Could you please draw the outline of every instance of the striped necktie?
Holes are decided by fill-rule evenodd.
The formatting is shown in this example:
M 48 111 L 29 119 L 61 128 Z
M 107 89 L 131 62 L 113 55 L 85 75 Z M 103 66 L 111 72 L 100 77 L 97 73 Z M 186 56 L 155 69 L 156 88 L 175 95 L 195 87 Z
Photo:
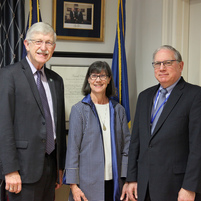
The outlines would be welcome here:
M 153 115 L 155 116 L 153 120 L 151 130 L 151 134 L 152 134 L 159 118 L 161 114 L 164 107 L 165 102 L 166 98 L 166 95 L 168 91 L 167 90 L 167 89 L 162 88 L 160 91 L 160 95 L 158 101 L 158 102 L 155 109 L 153 109 Z

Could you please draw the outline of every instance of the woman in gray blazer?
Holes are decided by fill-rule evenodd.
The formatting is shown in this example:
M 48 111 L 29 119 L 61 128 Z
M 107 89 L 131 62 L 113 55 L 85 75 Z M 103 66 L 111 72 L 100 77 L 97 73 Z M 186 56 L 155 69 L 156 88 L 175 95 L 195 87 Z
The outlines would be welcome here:
M 114 201 L 120 200 L 120 196 L 127 172 L 128 150 L 130 139 L 130 133 L 127 124 L 126 114 L 123 106 L 110 98 L 110 97 L 114 95 L 115 89 L 111 70 L 109 66 L 106 62 L 97 61 L 90 66 L 86 75 L 82 91 L 85 96 L 83 100 L 74 105 L 71 110 L 68 140 L 68 146 L 66 160 L 64 180 L 65 184 L 70 184 L 71 191 L 69 196 L 69 200 L 87 200 L 91 201 L 94 200 L 99 201 L 103 200 Z

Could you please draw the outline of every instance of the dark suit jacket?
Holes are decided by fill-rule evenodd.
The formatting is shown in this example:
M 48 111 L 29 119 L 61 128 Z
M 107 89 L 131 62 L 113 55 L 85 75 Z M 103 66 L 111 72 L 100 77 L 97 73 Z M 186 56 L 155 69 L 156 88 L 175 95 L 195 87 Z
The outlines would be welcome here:
M 78 13 L 77 12 L 77 17 L 78 23 L 82 23 L 83 21 L 83 15 L 81 11 Z
M 73 21 L 73 24 L 76 20 L 77 16 L 77 12 L 76 11 L 72 12 L 74 11 L 70 11 L 70 18 L 72 23 Z
M 186 83 L 182 77 L 173 90 L 164 108 L 156 126 L 152 136 L 151 135 L 150 124 L 153 99 L 159 87 L 159 85 L 150 88 L 142 92 L 139 96 L 136 111 L 132 134 L 129 152 L 129 157 L 127 181 L 138 181 L 138 201 L 144 201 L 148 183 L 149 185 L 149 190 L 152 201 L 177 201 L 178 191 L 182 188 L 196 192 L 201 194 L 201 88 L 197 86 Z
M 46 131 L 45 120 L 42 105 L 35 81 L 31 70 L 25 58 L 23 60 L 13 65 L 7 67 L 0 70 L 0 146 L 0 162 L 2 173 L 3 175 L 19 170 L 23 183 L 33 183 L 39 180 L 42 174 L 44 165 L 46 141 Z M 65 128 L 64 92 L 64 88 L 62 78 L 57 74 L 49 69 L 45 68 L 45 72 L 52 96 L 53 104 L 57 146 L 56 145 L 57 161 L 57 169 L 63 169 L 65 162 L 66 143 Z

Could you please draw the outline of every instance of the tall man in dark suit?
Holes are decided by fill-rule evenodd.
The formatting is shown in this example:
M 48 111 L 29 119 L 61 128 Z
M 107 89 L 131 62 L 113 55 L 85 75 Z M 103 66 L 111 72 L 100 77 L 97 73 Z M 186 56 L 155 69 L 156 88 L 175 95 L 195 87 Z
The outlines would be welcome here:
M 77 23 L 78 23 L 82 24 L 83 22 L 83 16 L 82 12 L 78 7 L 77 16 Z
M 61 186 L 62 172 L 64 167 L 66 147 L 65 126 L 64 101 L 64 88 L 62 78 L 57 74 L 49 69 L 45 68 L 44 65 L 51 57 L 55 48 L 56 34 L 50 25 L 42 22 L 33 25 L 28 31 L 24 42 L 27 52 L 27 57 L 15 64 L 7 67 L 0 70 L 0 145 L 0 172 L 5 177 L 6 187 L 9 197 L 9 201 L 54 201 L 55 189 Z M 40 93 L 42 88 L 44 93 Z
M 70 15 L 71 23 L 75 23 L 77 19 L 77 13 L 75 9 L 73 7 L 70 11 Z
M 137 105 L 131 140 L 129 152 L 129 158 L 127 180 L 128 183 L 126 200 L 130 199 L 132 201 L 136 200 L 141 201 L 201 201 L 201 109 L 201 88 L 197 86 L 185 82 L 181 75 L 183 68 L 183 62 L 180 53 L 172 47 L 165 45 L 156 50 L 153 56 L 153 64 L 155 76 L 159 84 L 145 90 L 139 95 Z M 161 103 L 162 91 L 166 91 L 164 99 Z M 157 117 L 157 113 L 159 113 L 162 110 L 161 116 Z M 157 102 L 161 102 L 158 109 Z M 122 197 L 123 199 L 125 191 L 123 192 Z M 163 88 L 166 90 L 161 90 Z

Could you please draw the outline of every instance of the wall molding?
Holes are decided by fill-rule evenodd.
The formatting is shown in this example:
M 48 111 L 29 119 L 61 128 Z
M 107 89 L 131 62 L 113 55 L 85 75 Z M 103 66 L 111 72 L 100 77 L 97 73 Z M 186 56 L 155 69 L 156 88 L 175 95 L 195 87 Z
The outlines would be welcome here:
M 113 58 L 113 53 L 102 53 L 86 52 L 66 52 L 56 51 L 53 53 L 53 57 L 71 57 L 75 58 L 73 57 L 84 58 Z
M 182 73 L 185 79 L 188 80 L 188 69 L 189 37 L 189 18 L 190 0 L 163 0 L 163 14 L 162 35 L 162 43 L 163 45 L 167 44 L 171 45 L 181 52 L 182 57 L 185 64 L 184 66 L 183 73 Z

